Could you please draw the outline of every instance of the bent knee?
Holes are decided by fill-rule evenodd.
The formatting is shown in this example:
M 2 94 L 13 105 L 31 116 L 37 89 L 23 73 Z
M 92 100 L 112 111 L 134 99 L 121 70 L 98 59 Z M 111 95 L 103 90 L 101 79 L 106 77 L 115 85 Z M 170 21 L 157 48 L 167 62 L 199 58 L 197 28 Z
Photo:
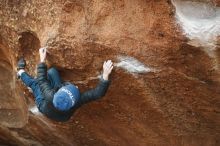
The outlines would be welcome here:
M 48 74 L 51 74 L 58 73 L 58 71 L 55 67 L 51 67 L 48 71 Z

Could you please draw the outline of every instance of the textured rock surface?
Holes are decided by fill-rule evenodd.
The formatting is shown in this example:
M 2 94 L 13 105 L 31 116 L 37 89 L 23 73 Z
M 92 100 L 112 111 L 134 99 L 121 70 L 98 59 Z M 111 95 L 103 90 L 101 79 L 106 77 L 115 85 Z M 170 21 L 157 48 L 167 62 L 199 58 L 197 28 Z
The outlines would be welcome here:
M 91 146 L 116 145 L 138 145 L 142 146 L 149 145 L 187 145 L 197 146 L 220 145 L 220 79 L 219 70 L 215 68 L 216 62 L 201 48 L 188 45 L 188 39 L 182 34 L 181 29 L 176 23 L 175 10 L 170 0 L 68 0 L 29 1 L 23 0 L 2 0 L 0 4 L 0 121 L 0 143 L 4 145 L 87 145 Z M 15 75 L 17 58 L 22 55 L 28 60 L 27 72 L 35 76 L 35 68 L 38 61 L 38 48 L 45 45 L 49 46 L 48 63 L 57 66 L 63 78 L 76 84 L 83 91 L 93 87 L 97 82 L 97 77 L 100 73 L 103 60 L 112 59 L 115 63 L 119 63 L 118 57 L 127 56 L 136 59 L 151 70 L 145 73 L 132 73 L 116 67 L 112 75 L 112 84 L 107 94 L 102 100 L 85 105 L 75 113 L 71 120 L 65 123 L 59 123 L 48 120 L 35 110 L 33 98 L 26 88 L 17 80 Z M 218 42 L 216 50 L 217 65 L 220 66 L 220 49 Z M 220 1 L 215 0 L 217 7 Z

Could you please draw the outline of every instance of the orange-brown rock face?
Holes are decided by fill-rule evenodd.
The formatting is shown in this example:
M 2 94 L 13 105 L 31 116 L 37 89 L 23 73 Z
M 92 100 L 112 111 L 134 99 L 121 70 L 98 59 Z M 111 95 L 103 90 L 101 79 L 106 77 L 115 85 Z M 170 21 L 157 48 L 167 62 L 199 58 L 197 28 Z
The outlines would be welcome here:
M 190 39 L 185 35 L 181 26 L 177 21 L 175 8 L 170 0 L 65 0 L 49 1 L 2 0 L 0 4 L 0 123 L 0 145 L 27 145 L 80 146 L 84 145 L 95 146 L 113 145 L 128 146 L 164 145 L 197 146 L 215 146 L 220 145 L 220 82 L 219 65 L 220 55 L 219 38 L 214 49 L 214 57 L 206 52 L 207 48 L 201 46 L 195 47 L 189 44 Z M 49 120 L 39 113 L 34 105 L 34 98 L 16 77 L 16 62 L 21 55 L 27 59 L 27 70 L 31 75 L 35 76 L 36 65 L 39 61 L 38 50 L 41 46 L 48 46 L 48 64 L 56 66 L 59 70 L 63 79 L 76 84 L 83 91 L 94 87 L 101 72 L 103 60 L 112 59 L 115 63 L 115 67 L 111 77 L 111 85 L 106 96 L 101 100 L 85 105 L 76 112 L 68 122 L 60 123 Z M 219 7 L 219 1 L 215 2 Z M 206 4 L 207 1 L 200 1 Z

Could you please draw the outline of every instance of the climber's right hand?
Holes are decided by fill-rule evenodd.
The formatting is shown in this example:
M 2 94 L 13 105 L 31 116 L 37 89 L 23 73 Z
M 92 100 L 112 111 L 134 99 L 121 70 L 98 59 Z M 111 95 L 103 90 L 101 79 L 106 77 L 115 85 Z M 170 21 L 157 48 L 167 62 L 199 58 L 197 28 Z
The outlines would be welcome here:
M 46 59 L 47 49 L 46 47 L 42 47 L 44 48 L 40 48 L 39 51 L 40 58 L 40 62 L 45 62 Z

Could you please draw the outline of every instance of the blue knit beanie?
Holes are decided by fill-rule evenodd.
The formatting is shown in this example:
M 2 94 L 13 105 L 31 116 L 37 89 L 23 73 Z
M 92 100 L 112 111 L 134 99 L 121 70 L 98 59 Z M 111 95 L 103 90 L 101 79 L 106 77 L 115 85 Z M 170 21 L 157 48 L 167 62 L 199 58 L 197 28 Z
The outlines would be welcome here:
M 70 84 L 65 86 L 64 86 L 58 90 L 55 94 L 53 99 L 53 103 L 54 107 L 58 109 L 58 110 L 65 111 L 66 111 L 72 108 L 78 101 L 80 97 L 80 93 L 78 89 L 74 85 Z

